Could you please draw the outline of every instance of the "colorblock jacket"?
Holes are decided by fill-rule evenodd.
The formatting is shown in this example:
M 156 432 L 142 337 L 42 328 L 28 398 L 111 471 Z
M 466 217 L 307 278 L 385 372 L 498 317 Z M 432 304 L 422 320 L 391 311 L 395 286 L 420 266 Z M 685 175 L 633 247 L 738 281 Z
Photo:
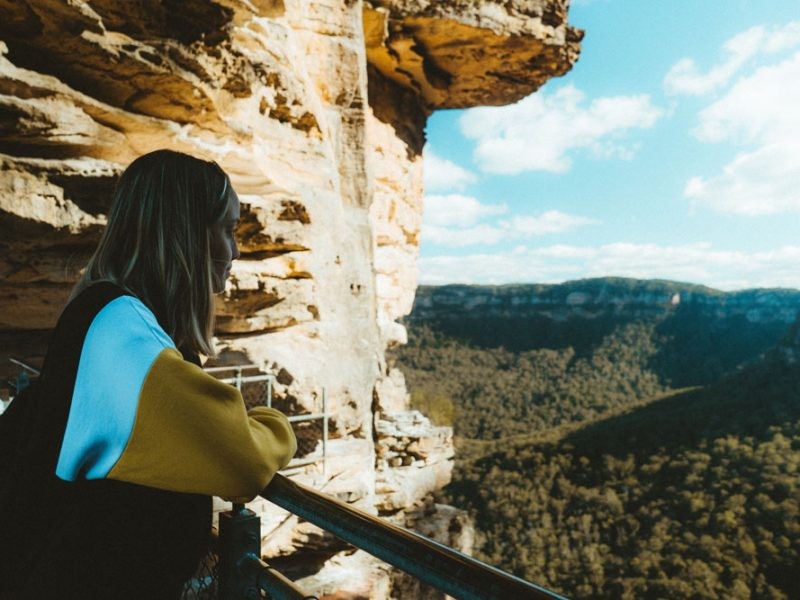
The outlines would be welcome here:
M 287 464 L 296 451 L 296 442 L 287 418 L 275 409 L 260 407 L 247 412 L 239 391 L 203 372 L 196 357 L 183 357 L 146 305 L 111 283 L 96 283 L 84 291 L 65 308 L 54 331 L 41 375 L 29 392 L 18 397 L 0 419 L 0 598 L 176 598 L 206 550 L 210 532 L 212 495 L 239 500 L 251 499 L 264 488 L 276 471 Z

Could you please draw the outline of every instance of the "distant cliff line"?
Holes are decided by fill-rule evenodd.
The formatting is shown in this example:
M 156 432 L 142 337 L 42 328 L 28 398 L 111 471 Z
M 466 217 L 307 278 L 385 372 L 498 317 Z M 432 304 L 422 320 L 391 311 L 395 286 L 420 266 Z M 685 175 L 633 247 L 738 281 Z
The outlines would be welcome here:
M 455 310 L 462 317 L 517 317 L 535 314 L 561 320 L 573 317 L 588 318 L 595 316 L 651 313 L 656 314 L 680 308 L 692 308 L 719 318 L 741 316 L 750 322 L 779 321 L 789 324 L 795 321 L 800 310 L 800 290 L 780 288 L 754 289 L 726 292 L 701 285 L 656 279 L 644 280 L 629 278 L 606 277 L 570 281 L 559 284 L 449 285 L 419 287 L 409 321 L 445 318 Z

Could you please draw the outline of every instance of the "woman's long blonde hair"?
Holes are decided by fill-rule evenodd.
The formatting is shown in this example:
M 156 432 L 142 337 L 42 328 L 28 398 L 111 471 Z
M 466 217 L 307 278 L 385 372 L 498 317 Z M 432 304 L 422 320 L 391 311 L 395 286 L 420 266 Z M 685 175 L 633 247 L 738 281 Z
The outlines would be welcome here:
M 165 331 L 182 351 L 213 356 L 214 303 L 209 228 L 223 217 L 227 207 L 229 182 L 227 175 L 217 164 L 174 151 L 160 150 L 141 156 L 132 162 L 118 180 L 108 216 L 108 224 L 82 278 L 73 290 L 72 298 L 92 283 L 109 280 L 136 296 L 152 311 Z

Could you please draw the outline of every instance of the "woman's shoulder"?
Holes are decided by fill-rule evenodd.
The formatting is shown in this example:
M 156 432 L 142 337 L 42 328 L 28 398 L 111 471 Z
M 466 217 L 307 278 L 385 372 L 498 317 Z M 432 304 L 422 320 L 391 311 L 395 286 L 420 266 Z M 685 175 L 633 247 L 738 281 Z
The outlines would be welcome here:
M 159 351 L 165 348 L 175 348 L 173 341 L 164 330 L 149 307 L 137 297 L 115 284 L 108 282 L 98 282 L 84 289 L 69 305 L 79 305 L 74 308 L 81 313 L 84 306 L 93 305 L 95 313 L 88 328 L 86 342 L 103 347 L 127 347 L 130 351 L 143 346 Z
M 92 322 L 88 333 L 105 337 L 112 337 L 122 341 L 131 348 L 142 346 L 154 347 L 154 349 L 174 348 L 175 346 L 171 338 L 167 335 L 150 309 L 140 300 L 134 296 L 124 295 L 111 301 L 100 310 Z

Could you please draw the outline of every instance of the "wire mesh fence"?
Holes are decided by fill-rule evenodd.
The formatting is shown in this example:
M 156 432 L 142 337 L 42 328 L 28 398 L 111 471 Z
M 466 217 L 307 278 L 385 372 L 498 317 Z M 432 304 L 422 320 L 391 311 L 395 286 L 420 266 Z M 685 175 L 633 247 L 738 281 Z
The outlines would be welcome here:
M 296 458 L 301 459 L 314 454 L 323 438 L 324 430 L 322 418 L 313 420 L 292 423 L 293 428 L 297 441 L 298 450 L 297 448 Z
M 213 548 L 201 562 L 194 576 L 185 583 L 181 596 L 181 600 L 217 600 L 218 594 L 219 558 L 216 548 Z
M 260 406 L 274 407 L 287 414 L 298 442 L 298 450 L 295 457 L 285 470 L 292 470 L 320 462 L 324 473 L 326 468 L 329 417 L 327 409 L 327 397 L 325 389 L 322 390 L 322 411 L 311 413 L 300 408 L 296 399 L 288 395 L 284 397 L 273 395 L 273 383 L 276 378 L 274 374 L 261 372 L 257 366 L 251 364 L 214 367 L 205 370 L 222 381 L 238 388 L 242 394 L 245 404 L 248 409 Z

